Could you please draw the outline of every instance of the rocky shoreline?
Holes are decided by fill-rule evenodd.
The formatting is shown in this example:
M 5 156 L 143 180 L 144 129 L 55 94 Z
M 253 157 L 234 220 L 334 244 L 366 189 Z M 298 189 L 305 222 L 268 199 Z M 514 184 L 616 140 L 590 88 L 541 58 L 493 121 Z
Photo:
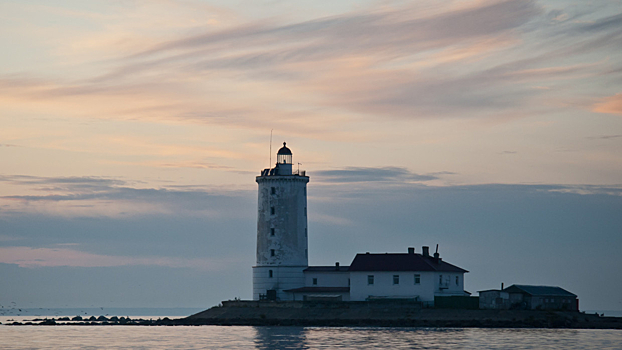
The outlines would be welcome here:
M 95 325 L 99 326 L 114 325 L 141 325 L 145 326 L 156 325 L 175 325 L 175 322 L 181 319 L 171 319 L 167 317 L 155 319 L 133 319 L 129 317 L 120 317 L 116 316 L 108 317 L 104 316 L 84 318 L 80 316 L 74 316 L 76 317 L 42 318 L 37 318 L 30 320 L 26 320 L 22 322 L 14 321 L 4 324 L 17 326 L 24 325 L 55 325 L 64 326 L 68 325 L 85 326 L 91 326 Z

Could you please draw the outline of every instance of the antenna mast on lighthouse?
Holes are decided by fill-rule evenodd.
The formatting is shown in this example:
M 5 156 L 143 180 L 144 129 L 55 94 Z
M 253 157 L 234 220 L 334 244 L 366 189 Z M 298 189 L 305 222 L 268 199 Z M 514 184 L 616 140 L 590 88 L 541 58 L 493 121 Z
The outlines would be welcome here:
M 272 135 L 273 129 L 271 129 L 270 140 L 270 158 L 269 169 L 271 169 L 272 163 L 271 159 L 272 153 Z

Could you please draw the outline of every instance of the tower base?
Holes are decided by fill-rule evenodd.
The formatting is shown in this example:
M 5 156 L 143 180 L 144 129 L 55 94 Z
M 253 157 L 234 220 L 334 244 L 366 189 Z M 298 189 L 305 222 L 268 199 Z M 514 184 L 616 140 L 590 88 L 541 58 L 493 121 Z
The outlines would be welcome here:
M 285 290 L 303 287 L 305 286 L 305 279 L 303 271 L 308 266 L 253 266 L 253 300 L 260 300 L 261 295 L 268 295 L 268 290 L 275 290 L 277 300 L 293 300 L 293 294 L 282 292 Z M 270 271 L 272 271 L 272 277 L 270 277 Z

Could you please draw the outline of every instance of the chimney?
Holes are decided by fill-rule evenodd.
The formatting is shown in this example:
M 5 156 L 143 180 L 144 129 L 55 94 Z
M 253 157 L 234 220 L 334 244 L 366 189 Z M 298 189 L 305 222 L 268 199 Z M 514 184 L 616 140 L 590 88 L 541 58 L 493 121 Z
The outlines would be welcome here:
M 408 250 L 408 254 L 414 254 L 415 252 L 415 248 L 413 247 L 409 247 Z
M 422 255 L 425 257 L 429 257 L 429 246 L 423 246 L 422 249 Z
M 335 268 L 338 272 L 340 266 L 339 262 L 336 262 L 335 264 Z
M 504 288 L 504 284 L 502 281 L 501 286 L 501 290 L 505 289 Z

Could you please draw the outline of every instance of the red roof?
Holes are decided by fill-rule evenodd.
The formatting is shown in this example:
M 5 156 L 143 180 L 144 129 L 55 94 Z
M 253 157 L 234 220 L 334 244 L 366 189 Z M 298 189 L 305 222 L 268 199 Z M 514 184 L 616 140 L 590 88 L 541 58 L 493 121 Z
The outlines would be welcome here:
M 357 254 L 350 266 L 349 271 L 430 271 L 449 272 L 466 273 L 468 271 L 431 256 L 425 257 L 420 254 L 399 253 L 371 254 L 367 253 L 365 254 Z

